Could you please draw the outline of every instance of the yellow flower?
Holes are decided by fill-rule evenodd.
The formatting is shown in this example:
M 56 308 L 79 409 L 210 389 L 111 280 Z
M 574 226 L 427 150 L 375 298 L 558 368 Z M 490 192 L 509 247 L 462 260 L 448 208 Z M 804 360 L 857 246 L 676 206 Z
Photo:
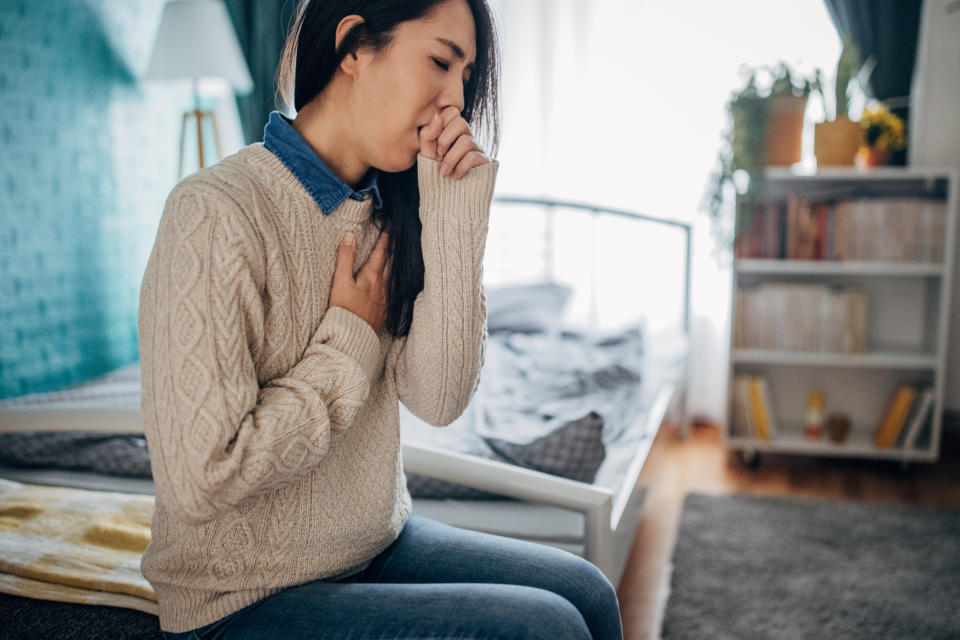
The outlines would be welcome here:
M 873 102 L 865 109 L 860 121 L 863 144 L 880 149 L 886 149 L 899 150 L 905 148 L 906 142 L 903 122 L 899 117 L 891 113 L 882 103 Z

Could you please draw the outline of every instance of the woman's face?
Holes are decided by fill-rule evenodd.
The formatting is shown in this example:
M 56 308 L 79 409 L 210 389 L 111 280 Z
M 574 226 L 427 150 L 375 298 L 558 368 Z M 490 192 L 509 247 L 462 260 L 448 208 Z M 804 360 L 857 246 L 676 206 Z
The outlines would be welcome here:
M 435 114 L 452 105 L 459 111 L 464 110 L 464 88 L 472 72 L 476 53 L 475 28 L 471 10 L 465 0 L 444 0 L 421 19 L 399 23 L 395 29 L 393 41 L 378 54 L 368 51 L 358 52 L 363 70 L 357 78 L 354 104 L 357 108 L 356 131 L 367 164 L 384 171 L 396 172 L 408 169 L 415 163 L 419 147 L 419 129 L 430 123 Z

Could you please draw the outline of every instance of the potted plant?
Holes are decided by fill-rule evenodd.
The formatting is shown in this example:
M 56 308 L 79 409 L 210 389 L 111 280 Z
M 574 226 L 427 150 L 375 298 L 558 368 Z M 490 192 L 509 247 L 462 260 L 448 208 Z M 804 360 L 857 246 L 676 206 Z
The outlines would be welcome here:
M 903 121 L 899 117 L 892 113 L 881 102 L 874 102 L 865 109 L 860 124 L 862 136 L 862 143 L 856 155 L 856 162 L 861 167 L 871 167 L 882 166 L 886 164 L 891 150 L 902 150 L 906 144 L 906 140 Z
M 789 165 L 800 161 L 803 119 L 807 98 L 812 90 L 819 89 L 818 80 L 796 80 L 799 76 L 783 61 L 775 67 L 746 68 L 747 79 L 744 86 L 731 94 L 727 104 L 729 126 L 725 142 L 718 155 L 718 166 L 712 175 L 708 189 L 706 209 L 712 221 L 714 233 L 721 246 L 727 246 L 730 240 L 723 231 L 724 205 L 730 195 L 735 195 L 736 208 L 733 233 L 734 238 L 740 237 L 742 231 L 749 228 L 755 202 L 763 190 L 763 170 L 766 166 Z M 762 75 L 770 78 L 768 88 L 761 89 L 759 79 Z
M 809 94 L 814 89 L 820 89 L 818 76 L 813 82 L 803 77 L 798 83 L 794 74 L 785 62 L 780 62 L 774 72 L 774 78 L 768 104 L 768 112 L 765 137 L 767 166 L 788 166 L 799 162 L 801 158 L 804 115 Z
M 849 119 L 850 97 L 856 86 L 865 86 L 873 65 L 872 57 L 862 68 L 859 51 L 848 34 L 844 36 L 841 53 L 838 60 L 834 85 L 833 117 L 829 118 L 829 106 L 827 102 L 825 92 L 821 91 L 824 106 L 825 120 L 815 124 L 814 141 L 814 152 L 817 159 L 818 167 L 837 166 L 852 166 L 861 141 L 861 131 L 860 122 Z

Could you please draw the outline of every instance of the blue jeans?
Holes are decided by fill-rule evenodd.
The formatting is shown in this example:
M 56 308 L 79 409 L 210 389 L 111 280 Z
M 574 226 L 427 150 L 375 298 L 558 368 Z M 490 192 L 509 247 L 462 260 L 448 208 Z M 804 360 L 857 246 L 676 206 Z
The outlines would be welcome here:
M 396 540 L 373 560 L 365 570 L 339 582 L 317 580 L 285 589 L 192 632 L 165 634 L 168 639 L 261 639 L 292 640 L 307 639 L 482 638 L 542 640 L 622 640 L 622 633 L 618 602 L 614 587 L 598 568 L 578 556 L 550 546 L 457 528 L 413 514 Z

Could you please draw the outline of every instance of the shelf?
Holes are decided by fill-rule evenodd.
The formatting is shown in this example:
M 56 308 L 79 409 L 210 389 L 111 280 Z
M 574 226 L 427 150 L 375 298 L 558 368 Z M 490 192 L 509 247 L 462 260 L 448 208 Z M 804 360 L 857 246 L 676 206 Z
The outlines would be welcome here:
M 904 263 L 825 261 L 770 259 L 737 259 L 735 263 L 735 273 L 741 274 L 786 275 L 855 276 L 902 277 L 942 277 L 944 273 L 943 263 Z
M 854 167 L 828 167 L 813 171 L 806 170 L 799 167 L 771 167 L 766 169 L 764 175 L 767 180 L 786 180 L 809 181 L 844 180 L 868 181 L 875 180 L 881 181 L 898 180 L 919 180 L 949 178 L 956 174 L 956 169 L 951 167 L 884 167 L 865 169 Z
M 753 349 L 734 349 L 732 353 L 733 361 L 738 364 L 768 364 L 786 366 L 814 366 L 871 369 L 904 369 L 935 370 L 938 365 L 937 356 L 925 353 L 877 352 L 858 354 L 832 353 L 800 351 Z
M 905 461 L 935 461 L 936 455 L 928 449 L 879 448 L 872 443 L 872 433 L 867 431 L 854 431 L 848 440 L 842 443 L 831 442 L 824 434 L 824 439 L 818 441 L 806 440 L 799 431 L 789 431 L 770 440 L 729 436 L 727 442 L 729 447 L 736 450 L 792 454 L 898 460 Z
M 768 441 L 730 434 L 724 439 L 728 448 L 751 452 L 861 458 L 907 462 L 935 462 L 939 457 L 950 322 L 951 300 L 960 181 L 960 173 L 953 167 L 814 168 L 798 165 L 764 170 L 761 246 L 771 250 L 751 255 L 777 256 L 783 233 L 783 206 L 793 197 L 807 200 L 813 210 L 835 206 L 840 202 L 885 198 L 931 200 L 945 213 L 943 231 L 932 234 L 929 219 L 916 219 L 916 239 L 924 243 L 906 254 L 925 260 L 943 257 L 939 262 L 892 261 L 902 254 L 887 250 L 883 242 L 908 232 L 879 224 L 901 209 L 856 207 L 856 215 L 873 210 L 885 218 L 872 220 L 870 233 L 856 249 L 858 256 L 877 256 L 877 260 L 803 260 L 776 258 L 738 258 L 734 259 L 730 323 L 730 368 L 727 425 L 754 412 L 750 398 L 734 396 L 737 376 L 763 377 L 769 397 L 768 413 L 788 419 L 776 420 L 778 437 Z M 873 442 L 874 422 L 881 420 L 896 388 L 902 384 L 935 389 L 927 443 L 920 449 L 877 448 Z M 808 392 L 819 388 L 832 396 L 836 410 L 851 418 L 855 429 L 846 443 L 805 440 L 802 423 L 788 420 L 805 416 Z M 866 353 L 827 352 L 810 349 L 784 349 L 783 345 L 852 345 L 849 341 L 794 340 L 816 328 L 836 339 L 830 331 L 865 332 L 865 339 L 856 342 Z M 820 243 L 823 218 L 814 216 Z M 821 247 L 819 252 L 788 255 L 835 255 Z M 749 243 L 734 248 L 756 247 L 754 235 Z M 906 210 L 927 213 L 918 207 Z M 837 325 L 849 321 L 849 328 Z

